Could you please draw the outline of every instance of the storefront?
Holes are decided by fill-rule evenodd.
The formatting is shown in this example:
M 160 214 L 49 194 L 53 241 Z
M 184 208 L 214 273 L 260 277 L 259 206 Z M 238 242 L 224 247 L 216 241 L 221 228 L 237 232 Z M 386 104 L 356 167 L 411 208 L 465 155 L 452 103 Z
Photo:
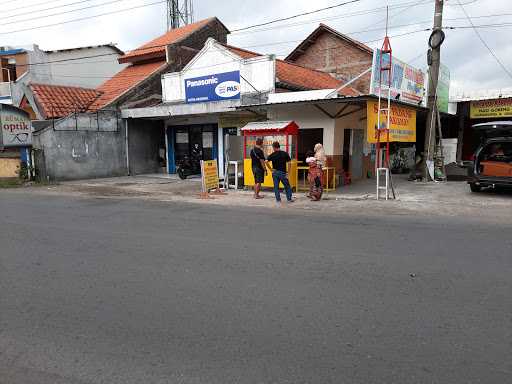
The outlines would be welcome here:
M 453 101 L 457 103 L 457 108 L 458 122 L 454 122 L 454 131 L 458 132 L 457 162 L 471 161 L 473 155 L 481 140 L 480 133 L 472 128 L 474 124 L 507 120 L 512 120 L 512 95 L 501 95 L 500 92 L 495 92 L 495 98 L 492 93 L 485 97 L 477 95 L 472 95 Z
M 134 124 L 143 119 L 157 119 L 164 122 L 167 172 L 173 174 L 186 158 L 195 161 L 218 159 L 219 173 L 222 178 L 227 156 L 232 160 L 242 160 L 242 148 L 240 136 L 240 128 L 249 122 L 265 120 L 267 116 L 249 111 L 239 111 L 235 109 L 245 103 L 261 100 L 268 94 L 274 91 L 275 77 L 275 67 L 274 58 L 266 55 L 248 59 L 242 59 L 220 43 L 210 39 L 192 61 L 180 72 L 168 73 L 162 76 L 163 104 L 154 107 L 123 110 L 122 116 Z
M 0 123 L 2 131 L 0 138 L 0 178 L 28 177 L 30 165 L 30 150 L 32 143 L 32 129 L 29 115 L 21 109 L 9 105 L 3 104 L 0 107 Z
M 329 89 L 320 91 L 299 92 L 292 94 L 272 94 L 267 103 L 248 107 L 267 114 L 271 120 L 294 120 L 300 128 L 298 135 L 298 161 L 300 165 L 305 159 L 305 153 L 313 149 L 316 143 L 322 143 L 328 158 L 328 166 L 333 167 L 338 177 L 338 183 L 372 177 L 374 173 L 376 150 L 375 130 L 377 122 L 376 106 L 378 100 L 373 96 L 347 97 L 330 97 Z M 396 146 L 399 144 L 410 149 L 413 154 L 416 142 L 418 121 L 416 112 L 421 109 L 404 103 L 392 102 L 391 133 L 390 141 Z M 410 158 L 405 161 L 414 160 Z

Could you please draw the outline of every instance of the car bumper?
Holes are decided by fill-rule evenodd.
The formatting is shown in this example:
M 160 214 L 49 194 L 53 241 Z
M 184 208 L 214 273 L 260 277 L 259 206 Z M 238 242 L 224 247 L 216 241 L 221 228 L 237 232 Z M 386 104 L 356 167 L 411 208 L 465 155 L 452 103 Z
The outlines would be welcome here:
M 483 187 L 492 186 L 501 186 L 512 187 L 512 178 L 507 177 L 503 177 L 473 176 L 468 177 L 468 184 L 473 184 L 478 185 Z

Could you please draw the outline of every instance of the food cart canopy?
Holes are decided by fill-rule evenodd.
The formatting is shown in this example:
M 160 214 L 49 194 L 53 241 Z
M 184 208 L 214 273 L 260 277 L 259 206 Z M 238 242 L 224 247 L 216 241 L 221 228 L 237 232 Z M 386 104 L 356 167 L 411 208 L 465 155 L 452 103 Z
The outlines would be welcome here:
M 298 135 L 299 126 L 293 121 L 266 121 L 264 122 L 251 122 L 244 126 L 241 130 L 245 136 L 255 135 L 259 135 L 267 133 L 287 134 L 292 135 Z

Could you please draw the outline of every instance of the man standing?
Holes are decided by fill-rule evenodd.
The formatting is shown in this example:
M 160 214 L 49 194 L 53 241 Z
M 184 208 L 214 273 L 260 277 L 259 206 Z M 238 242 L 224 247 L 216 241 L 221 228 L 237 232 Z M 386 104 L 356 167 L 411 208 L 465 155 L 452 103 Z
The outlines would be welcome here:
M 281 202 L 281 198 L 279 188 L 279 184 L 281 181 L 285 189 L 287 200 L 289 202 L 293 202 L 292 195 L 292 190 L 287 176 L 289 169 L 289 164 L 291 159 L 288 153 L 284 151 L 280 150 L 280 145 L 277 141 L 273 143 L 273 152 L 267 159 L 267 165 L 272 172 L 275 196 L 278 203 Z M 271 169 L 269 162 L 272 161 L 272 167 Z
M 262 149 L 263 143 L 263 138 L 257 138 L 255 145 L 251 151 L 250 155 L 252 162 L 252 170 L 254 177 L 255 182 L 254 189 L 254 199 L 260 199 L 264 197 L 260 195 L 261 185 L 264 181 L 264 177 L 267 173 L 265 163 L 265 158 L 264 153 Z

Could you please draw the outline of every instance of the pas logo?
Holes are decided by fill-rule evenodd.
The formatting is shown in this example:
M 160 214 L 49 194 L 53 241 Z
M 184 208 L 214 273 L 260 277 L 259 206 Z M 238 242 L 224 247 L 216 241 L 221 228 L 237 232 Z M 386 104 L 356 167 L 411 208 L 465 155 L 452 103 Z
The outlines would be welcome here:
M 238 82 L 234 81 L 226 81 L 217 85 L 215 89 L 215 92 L 219 97 L 226 98 L 234 97 L 240 93 L 240 85 Z

